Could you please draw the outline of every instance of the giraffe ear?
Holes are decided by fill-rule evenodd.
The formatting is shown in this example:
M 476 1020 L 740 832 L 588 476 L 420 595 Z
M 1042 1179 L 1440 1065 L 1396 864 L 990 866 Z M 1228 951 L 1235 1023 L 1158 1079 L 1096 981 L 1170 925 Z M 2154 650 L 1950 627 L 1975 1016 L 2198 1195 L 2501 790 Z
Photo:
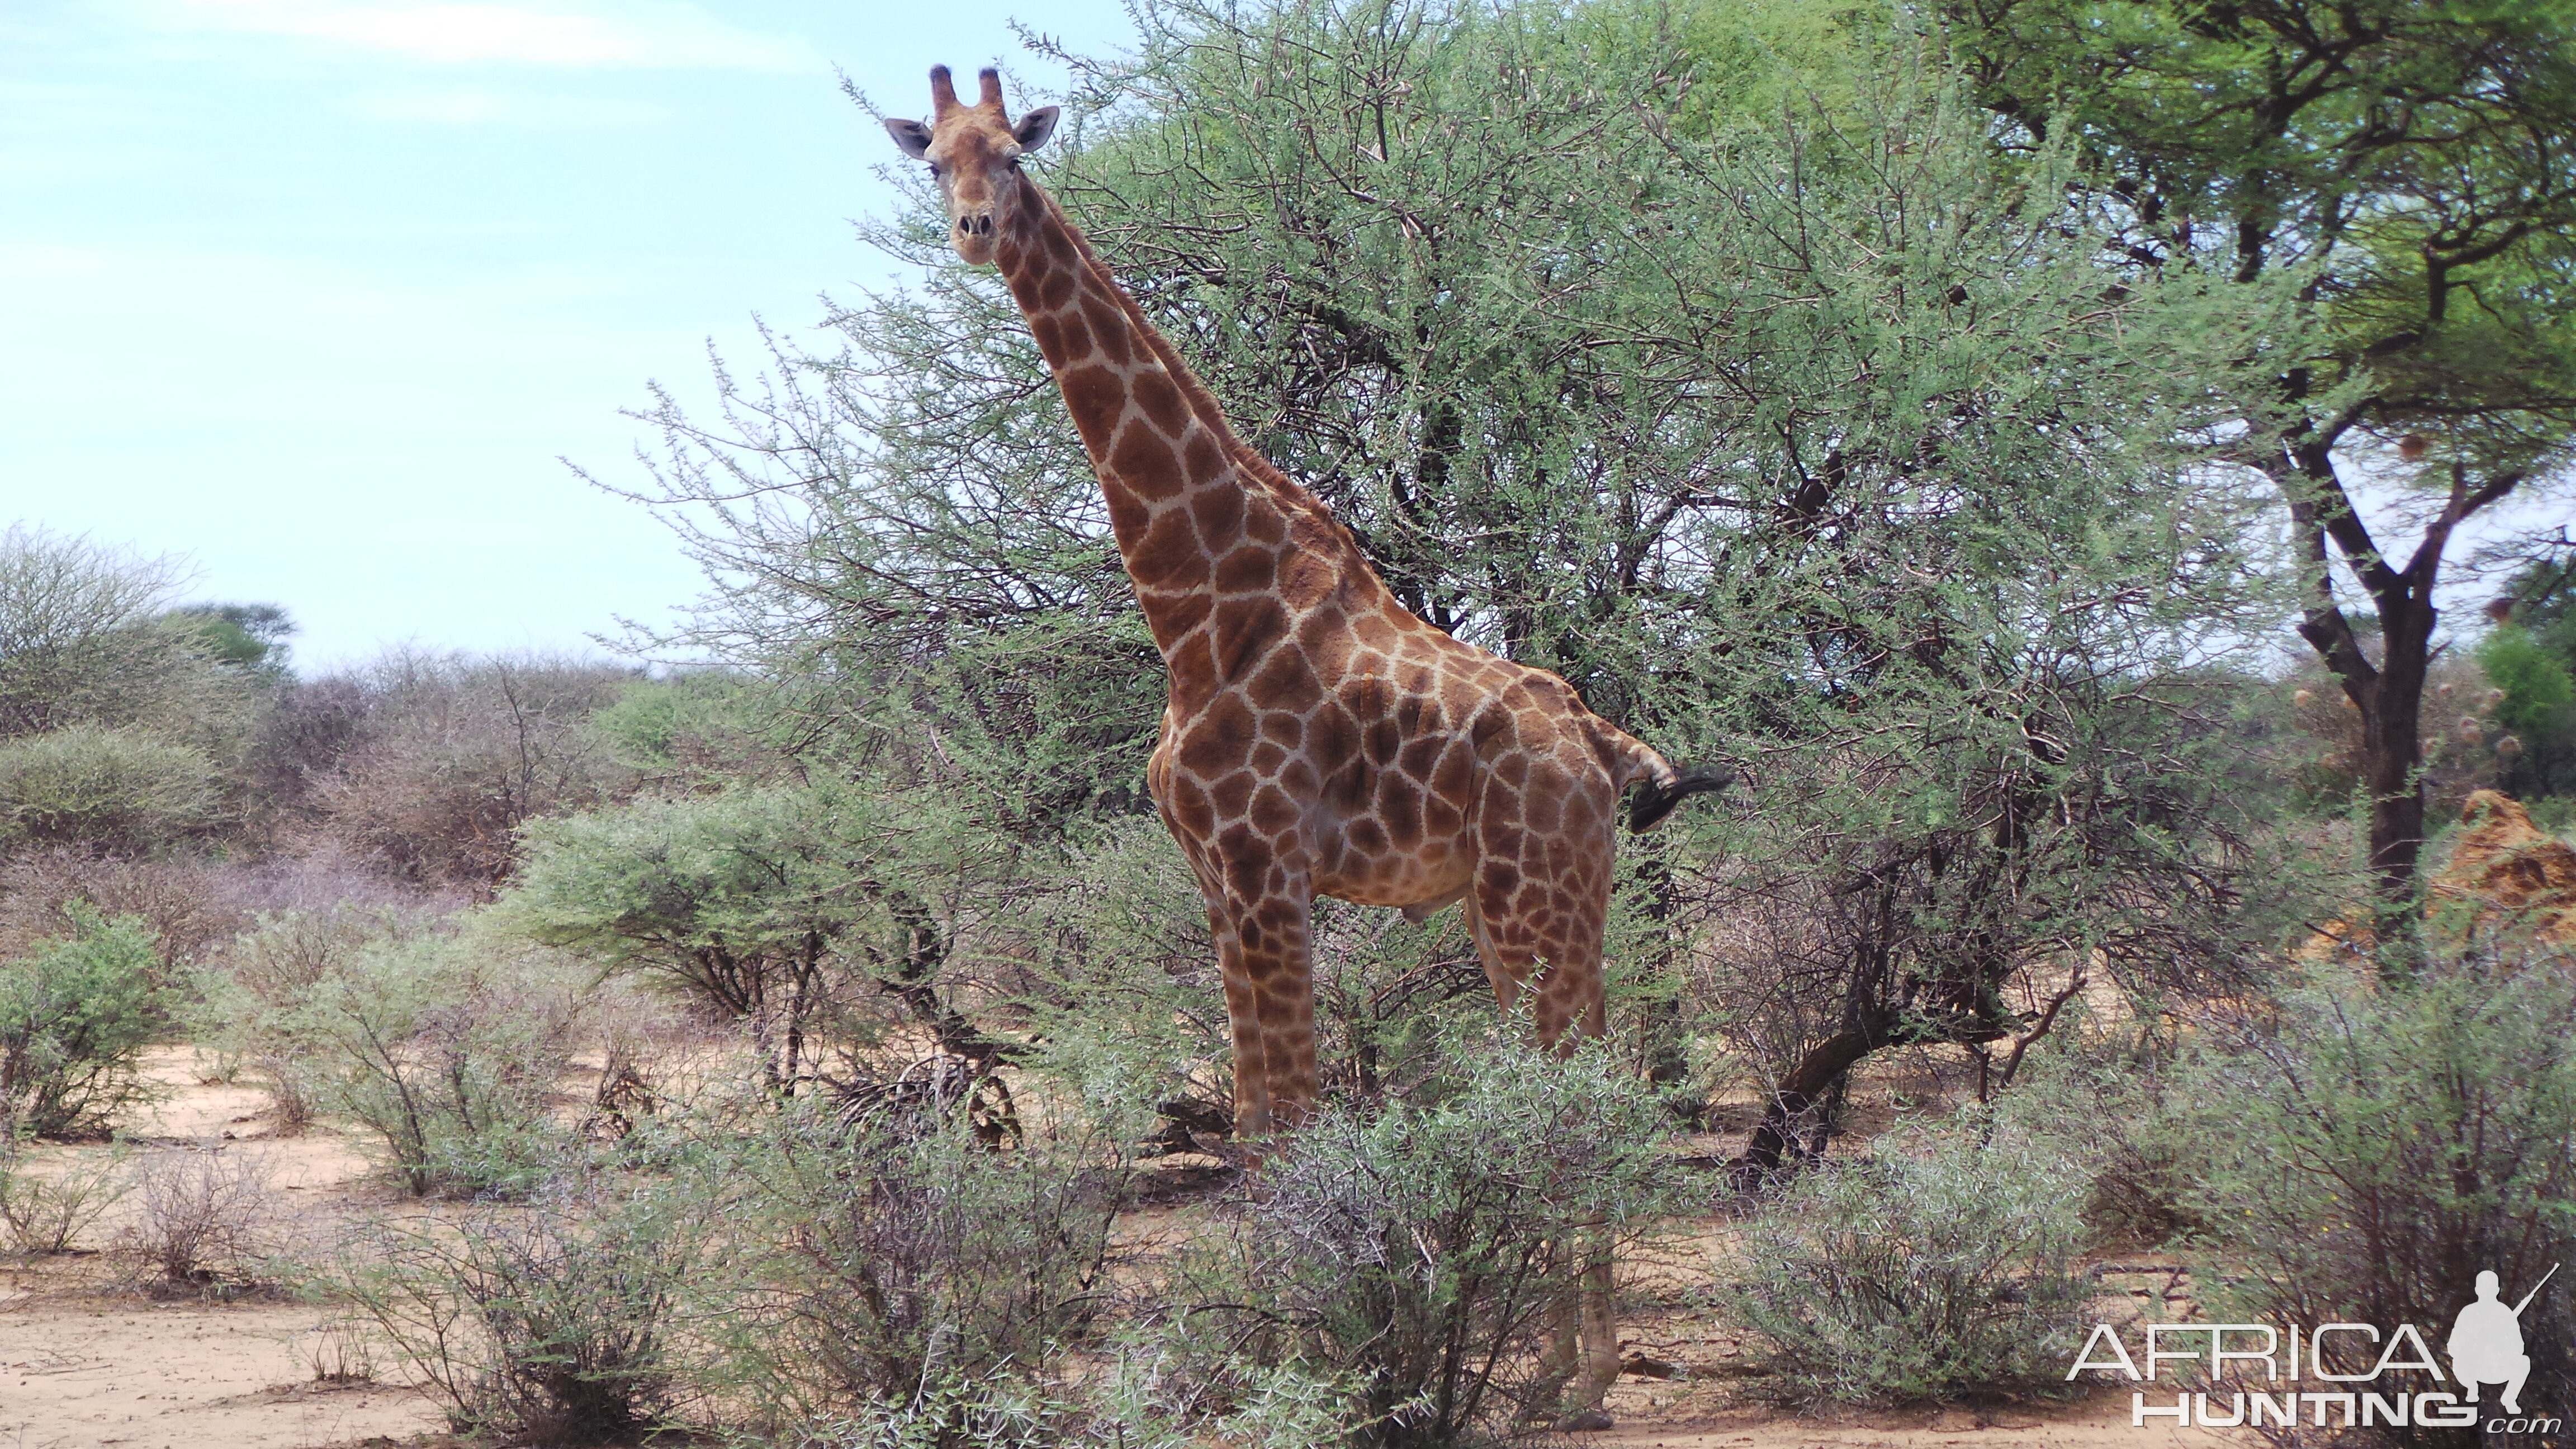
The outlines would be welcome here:
M 1036 150 L 1044 144 L 1056 126 L 1060 112 L 1058 107 L 1048 106 L 1029 112 L 1021 118 L 1014 130 L 1014 138 L 1024 152 Z
M 906 154 L 916 159 L 923 159 L 932 141 L 932 135 L 928 127 L 915 120 L 888 118 L 883 123 L 900 149 Z

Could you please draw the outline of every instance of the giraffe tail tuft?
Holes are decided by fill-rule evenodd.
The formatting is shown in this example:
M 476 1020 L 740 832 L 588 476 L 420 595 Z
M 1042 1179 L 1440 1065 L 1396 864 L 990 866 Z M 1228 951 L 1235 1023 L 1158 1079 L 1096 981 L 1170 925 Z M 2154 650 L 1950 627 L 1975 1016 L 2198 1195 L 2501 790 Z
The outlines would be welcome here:
M 1627 823 L 1631 832 L 1642 833 L 1653 829 L 1684 799 L 1691 795 L 1722 790 L 1735 781 L 1738 773 L 1732 766 L 1720 765 L 1690 767 L 1676 772 L 1668 768 L 1642 781 L 1631 803 Z

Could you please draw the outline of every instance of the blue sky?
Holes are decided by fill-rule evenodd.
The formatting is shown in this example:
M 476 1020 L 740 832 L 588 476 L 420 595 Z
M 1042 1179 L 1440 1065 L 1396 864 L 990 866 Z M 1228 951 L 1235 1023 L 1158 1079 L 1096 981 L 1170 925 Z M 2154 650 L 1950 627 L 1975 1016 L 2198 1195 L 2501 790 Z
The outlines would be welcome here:
M 886 284 L 893 265 L 855 240 L 849 220 L 898 204 L 874 170 L 894 154 L 873 122 L 839 93 L 836 68 L 898 115 L 926 109 L 926 67 L 1018 61 L 1013 16 L 1092 54 L 1122 49 L 1127 26 L 1115 0 L 944 0 L 940 3 L 588 0 L 10 0 L 0 7 L 0 524 L 15 520 L 193 561 L 192 598 L 283 604 L 302 626 L 297 655 L 308 672 L 404 641 L 438 649 L 578 649 L 619 616 L 665 619 L 700 583 L 666 531 L 638 508 L 588 488 L 557 457 L 628 482 L 643 430 L 621 415 L 658 378 L 688 400 L 705 398 L 708 341 L 748 365 L 754 313 L 793 333 L 820 315 L 818 294 Z

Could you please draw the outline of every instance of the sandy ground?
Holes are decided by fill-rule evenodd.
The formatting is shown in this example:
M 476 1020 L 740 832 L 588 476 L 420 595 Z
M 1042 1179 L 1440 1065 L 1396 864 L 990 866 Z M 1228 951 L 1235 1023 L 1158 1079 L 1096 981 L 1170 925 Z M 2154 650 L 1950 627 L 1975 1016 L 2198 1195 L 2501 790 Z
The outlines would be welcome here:
M 444 1427 L 434 1405 L 402 1385 L 316 1382 L 317 1362 L 338 1363 L 328 1309 L 279 1301 L 158 1301 L 137 1290 L 135 1269 L 112 1250 L 62 1258 L 0 1261 L 0 1449 L 87 1449 L 118 1444 L 147 1449 L 304 1449 L 308 1446 L 407 1441 Z M 369 1166 L 347 1141 L 329 1133 L 269 1141 L 256 1117 L 265 1099 L 248 1089 L 197 1084 L 190 1051 L 158 1053 L 152 1073 L 172 1095 L 129 1129 L 140 1153 L 217 1150 L 257 1155 L 268 1167 L 289 1233 L 310 1233 L 385 1195 L 365 1178 Z M 39 1172 L 72 1169 L 105 1153 L 101 1148 L 41 1148 L 33 1152 Z M 113 1250 L 128 1219 L 112 1211 L 82 1238 L 82 1247 Z
M 12 1449 L 87 1449 L 126 1444 L 141 1449 L 294 1449 L 375 1439 L 406 1439 L 441 1425 L 433 1407 L 411 1390 L 368 1384 L 338 1386 L 315 1383 L 311 1358 L 321 1311 L 287 1307 L 152 1305 L 128 1297 L 125 1303 L 38 1303 L 0 1311 L 0 1445 Z
M 139 1290 L 132 1256 L 115 1251 L 126 1220 L 111 1212 L 84 1239 L 85 1254 L 22 1261 L 0 1257 L 0 1449 L 307 1449 L 448 1443 L 435 1403 L 397 1383 L 320 1381 L 318 1368 L 340 1363 L 330 1310 L 266 1297 L 230 1303 L 156 1299 Z M 1672 1365 L 1674 1378 L 1624 1377 L 1609 1401 L 1618 1427 L 1560 1441 L 1605 1449 L 1922 1449 L 1959 1445 L 1995 1449 L 2215 1449 L 2230 1435 L 2129 1425 L 2126 1393 L 2070 1404 L 1802 1415 L 1745 1403 L 1742 1347 L 1678 1306 L 1640 1265 L 1642 1296 L 1667 1300 L 1662 1310 L 1641 1306 L 1622 1325 L 1629 1352 Z M 397 1204 L 349 1141 L 324 1129 L 289 1139 L 270 1138 L 259 1115 L 265 1100 L 249 1089 L 198 1083 L 193 1052 L 173 1049 L 155 1058 L 154 1073 L 171 1095 L 128 1131 L 141 1152 L 219 1151 L 259 1156 L 278 1188 L 278 1210 L 288 1232 L 311 1242 L 354 1214 Z M 34 1151 L 38 1171 L 64 1171 L 106 1149 L 49 1147 Z M 1121 1233 L 1134 1243 L 1176 1227 L 1167 1213 L 1140 1211 Z

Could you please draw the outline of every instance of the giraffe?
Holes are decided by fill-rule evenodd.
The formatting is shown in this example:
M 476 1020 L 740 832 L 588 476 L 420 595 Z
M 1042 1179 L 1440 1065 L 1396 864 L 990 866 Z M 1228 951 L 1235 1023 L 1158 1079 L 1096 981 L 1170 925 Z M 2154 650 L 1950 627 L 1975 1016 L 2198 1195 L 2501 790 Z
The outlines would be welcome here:
M 1561 677 L 1491 655 L 1424 622 L 1400 605 L 1329 508 L 1241 441 L 1214 398 L 1021 163 L 1056 127 L 1054 106 L 1009 120 L 997 71 L 981 71 L 979 101 L 962 105 L 945 66 L 931 70 L 932 117 L 884 122 L 902 152 L 927 163 L 943 194 L 954 249 L 969 265 L 997 265 L 1061 391 L 1103 488 L 1116 543 L 1170 680 L 1147 784 L 1203 895 L 1216 945 L 1232 1040 L 1236 1137 L 1255 1140 L 1302 1124 L 1319 1098 L 1308 933 L 1316 896 L 1399 908 L 1413 922 L 1460 903 L 1493 993 L 1507 1011 L 1527 993 L 1539 1041 L 1561 1051 L 1604 1030 L 1602 953 L 1619 800 L 1634 785 L 1628 827 L 1649 830 L 1686 796 L 1730 783 L 1727 767 L 1685 771 L 1589 710 Z M 1618 1369 L 1602 1263 L 1597 1303 L 1586 1303 L 1584 1403 L 1596 1403 Z

